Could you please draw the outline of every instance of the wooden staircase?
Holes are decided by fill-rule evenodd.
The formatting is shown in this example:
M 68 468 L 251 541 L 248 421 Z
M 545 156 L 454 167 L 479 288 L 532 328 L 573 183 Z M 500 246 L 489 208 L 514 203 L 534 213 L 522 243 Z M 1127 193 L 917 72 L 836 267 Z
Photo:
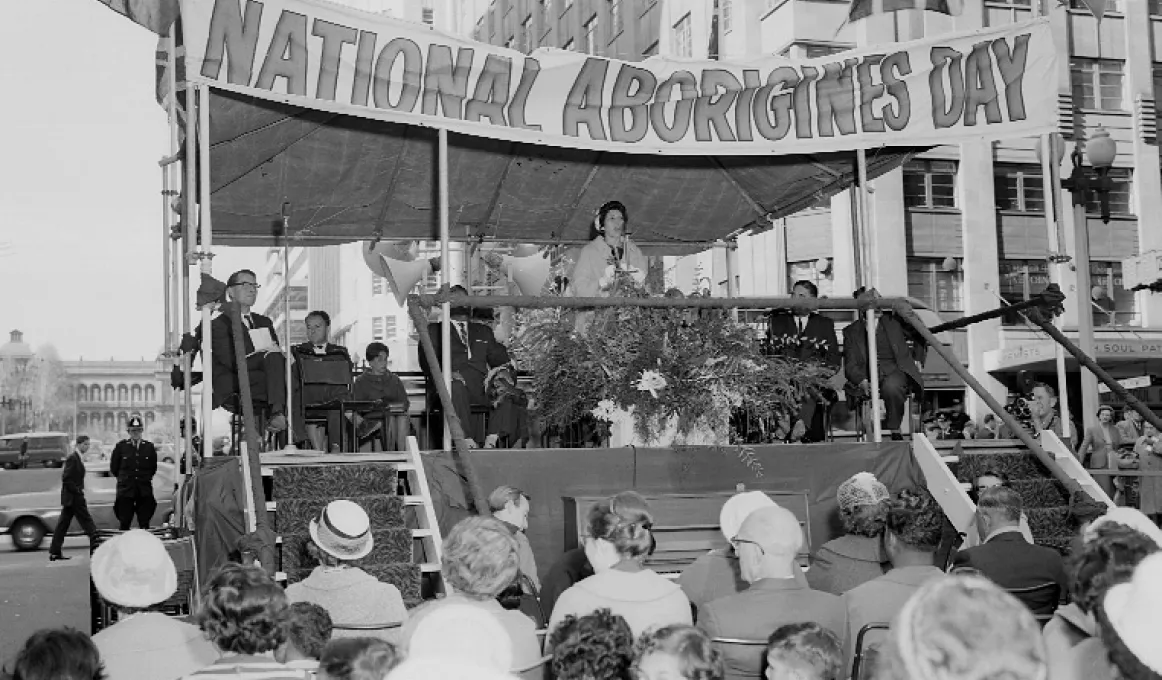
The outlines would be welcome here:
M 305 548 L 309 542 L 308 523 L 331 501 L 341 499 L 351 500 L 361 505 L 370 515 L 375 545 L 372 553 L 355 564 L 381 580 L 397 585 L 407 605 L 413 606 L 423 600 L 449 591 L 441 573 L 442 539 L 417 441 L 414 437 L 407 437 L 408 451 L 361 454 L 296 455 L 273 452 L 261 455 L 267 511 L 273 514 L 279 559 L 276 576 L 283 583 L 293 583 L 305 578 L 316 565 Z
M 1070 496 L 1066 488 L 1019 440 L 946 440 L 931 443 L 966 495 L 977 477 L 988 470 L 1007 475 L 1013 489 L 1021 496 L 1031 531 L 1037 543 L 1052 547 L 1064 553 L 1068 550 L 1073 533 L 1068 516 Z M 960 453 L 953 455 L 959 443 Z M 949 516 L 957 524 L 956 518 Z

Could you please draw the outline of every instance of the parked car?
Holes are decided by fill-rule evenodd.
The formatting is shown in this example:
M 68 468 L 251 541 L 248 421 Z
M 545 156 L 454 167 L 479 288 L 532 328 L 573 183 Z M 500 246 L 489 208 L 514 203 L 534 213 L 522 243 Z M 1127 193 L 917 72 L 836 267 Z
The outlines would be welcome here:
M 23 467 L 61 467 L 70 450 L 69 445 L 69 437 L 66 433 L 54 432 L 37 432 L 33 433 L 22 433 L 0 436 L 0 466 L 9 469 L 16 469 L 22 466 L 20 458 L 20 449 L 26 437 L 28 441 L 27 458 Z
M 0 495 L 0 534 L 9 534 L 17 550 L 26 551 L 38 549 L 55 528 L 61 512 L 60 495 L 61 488 L 59 480 L 51 489 L 35 492 Z M 86 501 L 98 529 L 104 531 L 116 531 L 120 526 L 113 512 L 116 480 L 109 472 L 107 463 L 87 466 L 85 485 Z M 174 465 L 160 462 L 153 482 L 153 489 L 158 506 L 151 525 L 158 526 L 172 517 L 175 473 Z M 69 535 L 83 535 L 83 531 L 75 519 L 70 528 Z

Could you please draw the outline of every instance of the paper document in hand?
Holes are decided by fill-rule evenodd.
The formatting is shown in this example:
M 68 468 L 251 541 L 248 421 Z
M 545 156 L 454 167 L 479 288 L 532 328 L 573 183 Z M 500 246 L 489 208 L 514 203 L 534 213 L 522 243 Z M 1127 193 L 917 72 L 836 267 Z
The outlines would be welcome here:
M 254 352 L 261 352 L 274 350 L 278 349 L 269 328 L 255 328 L 249 330 L 250 338 L 254 348 Z

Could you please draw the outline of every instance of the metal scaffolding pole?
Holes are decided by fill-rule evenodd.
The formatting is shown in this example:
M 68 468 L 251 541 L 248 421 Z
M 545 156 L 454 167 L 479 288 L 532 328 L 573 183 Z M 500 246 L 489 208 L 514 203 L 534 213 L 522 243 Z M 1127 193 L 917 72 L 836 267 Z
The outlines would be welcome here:
M 438 182 L 440 254 L 441 270 L 441 282 L 444 287 L 451 285 L 452 269 L 450 262 L 450 238 L 448 180 L 448 134 L 446 129 L 440 128 L 438 132 Z M 443 373 L 446 389 L 451 393 L 451 334 L 450 303 L 444 301 L 442 305 L 441 324 L 441 349 L 440 366 Z M 452 433 L 448 415 L 449 409 L 445 407 L 442 449 L 449 452 L 452 447 Z
M 197 88 L 197 161 L 194 165 L 198 172 L 198 196 L 200 247 L 199 263 L 200 273 L 206 276 L 212 276 L 212 230 L 209 195 L 210 191 L 209 152 L 209 91 L 207 86 L 202 85 Z M 202 423 L 203 439 L 208 449 L 212 451 L 213 382 L 212 378 L 213 354 L 211 324 L 211 307 L 208 303 L 201 309 L 203 378 L 202 387 Z M 188 118 L 195 118 L 193 111 L 187 113 Z

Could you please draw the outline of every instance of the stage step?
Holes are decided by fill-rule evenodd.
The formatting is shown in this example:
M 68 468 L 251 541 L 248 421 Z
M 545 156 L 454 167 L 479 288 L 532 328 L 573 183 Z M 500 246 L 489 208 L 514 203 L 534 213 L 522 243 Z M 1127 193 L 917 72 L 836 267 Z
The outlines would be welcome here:
M 1002 473 L 1008 477 L 1012 488 L 1021 496 L 1032 533 L 1037 543 L 1053 547 L 1063 552 L 1068 550 L 1074 531 L 1068 516 L 1069 495 L 1066 489 L 1033 453 L 1029 452 L 1020 440 L 942 440 L 931 442 L 942 460 L 955 457 L 956 462 L 948 464 L 963 489 L 970 491 L 977 477 L 986 472 Z
M 357 502 L 369 513 L 376 545 L 371 554 L 356 564 L 381 580 L 395 584 L 408 604 L 417 604 L 424 593 L 438 596 L 447 591 L 440 571 L 442 540 L 418 447 L 414 438 L 408 438 L 409 451 L 368 454 L 286 454 L 274 452 L 262 455 L 262 475 L 270 480 L 264 485 L 268 490 L 267 511 L 273 513 L 279 551 L 278 578 L 285 584 L 294 583 L 308 575 L 316 564 L 306 549 L 310 541 L 307 524 L 331 501 L 342 498 Z M 421 588 L 421 580 L 430 582 L 431 588 Z

